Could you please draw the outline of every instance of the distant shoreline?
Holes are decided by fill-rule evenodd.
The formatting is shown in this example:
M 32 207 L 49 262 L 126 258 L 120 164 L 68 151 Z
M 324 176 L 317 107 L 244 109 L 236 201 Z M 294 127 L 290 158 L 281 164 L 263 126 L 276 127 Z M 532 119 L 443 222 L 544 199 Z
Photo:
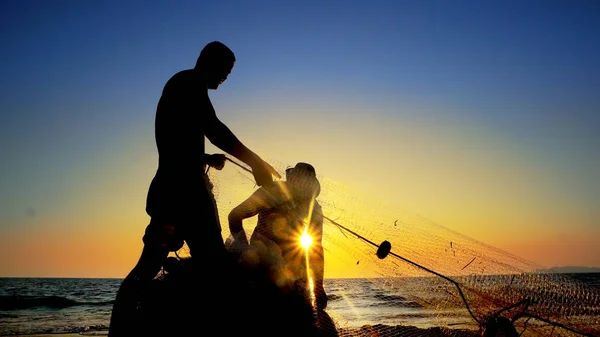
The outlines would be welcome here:
M 568 274 L 575 273 L 600 273 L 600 268 L 594 267 L 569 266 L 563 266 L 561 267 L 553 267 L 545 269 L 540 270 L 540 272 Z

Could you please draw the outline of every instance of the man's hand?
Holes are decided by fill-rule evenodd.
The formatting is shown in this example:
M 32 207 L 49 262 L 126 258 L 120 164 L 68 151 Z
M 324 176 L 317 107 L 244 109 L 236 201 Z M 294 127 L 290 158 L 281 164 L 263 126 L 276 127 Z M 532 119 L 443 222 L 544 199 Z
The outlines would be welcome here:
M 255 181 L 258 186 L 262 186 L 267 185 L 273 182 L 273 176 L 278 177 L 276 178 L 281 178 L 280 174 L 269 164 L 263 160 L 259 160 L 257 164 L 252 167 L 252 171 Z
M 225 164 L 226 158 L 227 157 L 223 154 L 214 154 L 208 155 L 209 154 L 205 155 L 205 163 L 210 166 L 218 170 L 222 170 Z

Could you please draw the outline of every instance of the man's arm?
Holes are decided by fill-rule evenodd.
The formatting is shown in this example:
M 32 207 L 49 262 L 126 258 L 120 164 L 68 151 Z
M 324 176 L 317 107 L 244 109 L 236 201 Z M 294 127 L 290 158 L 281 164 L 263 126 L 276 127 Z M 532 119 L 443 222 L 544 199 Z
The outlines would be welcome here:
M 280 178 L 280 176 L 274 168 L 263 160 L 257 155 L 243 144 L 241 142 L 226 125 L 221 122 L 216 116 L 216 115 L 210 119 L 208 127 L 205 134 L 211 143 L 245 163 L 251 167 L 256 183 L 260 186 L 267 185 L 273 181 L 273 176 Z

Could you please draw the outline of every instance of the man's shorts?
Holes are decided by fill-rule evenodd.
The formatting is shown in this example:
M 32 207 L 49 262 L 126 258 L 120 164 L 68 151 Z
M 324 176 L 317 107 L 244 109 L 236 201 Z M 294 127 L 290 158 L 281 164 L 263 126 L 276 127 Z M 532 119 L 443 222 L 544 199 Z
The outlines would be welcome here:
M 143 240 L 144 244 L 164 248 L 170 251 L 176 251 L 182 248 L 184 240 L 208 243 L 214 240 L 222 243 L 220 222 L 215 199 L 212 190 L 212 184 L 205 174 L 204 181 L 198 184 L 188 184 L 186 188 L 180 188 L 175 184 L 160 182 L 155 179 L 151 185 L 147 202 L 147 212 L 151 219 L 150 223 L 146 228 Z
M 145 233 L 142 239 L 145 245 L 147 245 L 163 249 L 174 252 L 180 250 L 184 244 L 184 239 L 181 231 L 177 231 L 177 227 L 173 224 L 161 223 L 156 220 L 151 220 L 149 225 L 146 228 Z

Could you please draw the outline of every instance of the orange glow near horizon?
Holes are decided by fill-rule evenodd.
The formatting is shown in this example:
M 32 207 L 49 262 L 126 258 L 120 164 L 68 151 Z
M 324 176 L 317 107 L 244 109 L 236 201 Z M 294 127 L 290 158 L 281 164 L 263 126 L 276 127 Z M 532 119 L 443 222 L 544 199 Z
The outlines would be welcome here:
M 50 224 L 27 228 L 24 226 L 17 231 L 5 232 L 0 239 L 0 255 L 4 257 L 0 262 L 1 277 L 105 277 L 124 278 L 138 260 L 142 248 L 141 238 L 146 223 L 138 223 L 132 226 L 126 220 L 104 228 L 99 224 L 89 223 L 85 226 L 73 226 L 67 231 Z M 547 267 L 573 265 L 570 261 L 584 261 L 579 266 L 598 266 L 598 256 L 590 253 L 597 249 L 597 233 L 591 228 L 589 231 L 565 232 L 561 235 L 540 232 L 534 239 L 530 236 L 512 237 L 508 241 L 499 235 L 490 238 L 485 242 L 506 251 Z M 365 269 L 367 261 L 353 259 L 351 255 L 338 252 L 336 247 L 332 247 L 330 241 L 326 241 L 325 278 L 361 276 Z M 395 245 L 392 250 L 402 255 L 407 247 L 400 245 Z M 461 263 L 466 264 L 472 258 L 459 256 Z M 422 257 L 415 261 L 430 266 Z

